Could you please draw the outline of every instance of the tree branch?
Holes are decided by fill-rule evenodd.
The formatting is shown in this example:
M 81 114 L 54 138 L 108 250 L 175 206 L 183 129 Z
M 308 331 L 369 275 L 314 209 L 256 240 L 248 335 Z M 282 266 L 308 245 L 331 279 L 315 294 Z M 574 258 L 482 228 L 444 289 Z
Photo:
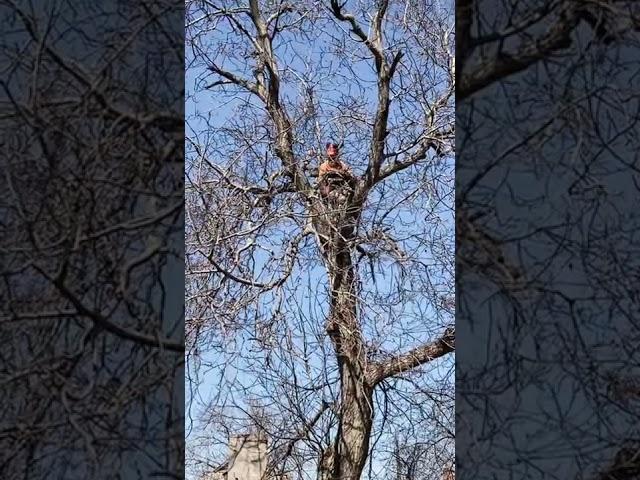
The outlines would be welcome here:
M 185 352 L 184 342 L 177 342 L 158 336 L 146 335 L 135 331 L 129 330 L 112 322 L 101 314 L 90 309 L 70 290 L 66 286 L 61 278 L 53 278 L 44 270 L 36 266 L 35 268 L 57 288 L 60 293 L 71 302 L 79 315 L 89 318 L 95 324 L 105 330 L 122 339 L 132 341 L 136 343 L 153 347 L 165 349 L 177 352 Z
M 344 13 L 343 10 L 344 4 L 340 5 L 337 0 L 331 0 L 331 8 L 333 15 L 340 21 L 347 22 L 351 25 L 351 30 L 368 48 L 374 57 L 377 70 L 379 72 L 384 62 L 383 52 L 382 52 L 380 43 L 375 44 L 364 32 L 357 22 L 355 18 L 352 14 Z M 378 26 L 376 31 L 376 25 L 381 25 L 384 13 L 381 9 L 376 13 L 376 18 L 374 24 L 374 29 L 373 34 L 375 39 L 377 37 L 379 43 L 381 34 Z M 383 9 L 386 10 L 386 5 Z M 382 2 L 385 4 L 388 2 Z
M 571 35 L 581 20 L 589 21 L 592 15 L 586 8 L 578 3 L 573 3 L 560 13 L 558 20 L 539 39 L 526 45 L 519 51 L 512 54 L 501 53 L 491 62 L 484 62 L 473 71 L 467 74 L 462 74 L 456 90 L 456 99 L 459 100 L 467 97 L 501 79 L 524 70 L 537 62 L 546 58 L 551 54 L 557 51 L 568 48 L 571 44 Z M 458 45 L 466 56 L 470 55 L 470 50 L 475 46 L 469 33 L 470 25 L 470 5 L 465 12 L 459 27 L 463 29 L 462 44 Z M 464 68 L 460 64 L 458 68 Z
M 403 373 L 421 365 L 443 356 L 455 350 L 455 327 L 448 327 L 440 338 L 434 341 L 420 346 L 392 359 L 372 365 L 368 367 L 367 377 L 371 385 L 377 384 L 387 378 Z
M 388 134 L 387 127 L 390 108 L 390 87 L 392 78 L 403 55 L 401 51 L 396 52 L 390 66 L 385 57 L 382 36 L 382 25 L 388 5 L 388 0 L 379 1 L 379 7 L 373 20 L 371 37 L 367 36 L 357 22 L 354 16 L 343 12 L 344 4 L 340 5 L 337 0 L 331 0 L 332 13 L 338 20 L 348 22 L 351 26 L 351 30 L 369 49 L 373 53 L 378 80 L 378 105 L 375 117 L 370 152 L 369 164 L 365 173 L 365 191 L 376 183 L 384 158 L 384 151 L 385 141 Z
M 268 33 L 267 25 L 262 17 L 257 0 L 250 0 L 250 16 L 256 28 L 257 36 L 258 53 L 263 65 L 268 70 L 268 85 L 258 85 L 258 89 L 263 92 L 264 100 L 269 114 L 274 123 L 276 130 L 276 140 L 275 153 L 282 161 L 287 171 L 298 191 L 307 191 L 310 187 L 308 180 L 304 175 L 296 161 L 293 149 L 294 140 L 292 124 L 280 100 L 280 80 L 276 58 L 272 48 L 271 39 Z
M 295 445 L 299 442 L 306 439 L 314 427 L 322 417 L 323 415 L 332 405 L 324 401 L 323 401 L 317 413 L 309 420 L 303 419 L 303 425 L 298 431 L 296 436 L 287 442 L 283 456 L 280 460 L 286 460 L 292 455 Z
M 257 84 L 251 82 L 232 73 L 222 69 L 214 64 L 211 64 L 208 68 L 218 75 L 226 79 L 226 81 L 217 81 L 210 84 L 205 88 L 212 88 L 216 86 L 223 85 L 231 83 L 243 88 L 253 94 L 262 99 L 263 98 Z
M 420 161 L 425 159 L 429 150 L 432 149 L 437 153 L 435 154 L 439 156 L 444 154 L 440 141 L 434 138 L 428 138 L 420 144 L 417 150 L 406 158 L 389 165 L 380 172 L 375 182 L 379 182 L 396 173 L 412 166 Z M 453 132 L 445 132 L 440 136 L 443 137 Z

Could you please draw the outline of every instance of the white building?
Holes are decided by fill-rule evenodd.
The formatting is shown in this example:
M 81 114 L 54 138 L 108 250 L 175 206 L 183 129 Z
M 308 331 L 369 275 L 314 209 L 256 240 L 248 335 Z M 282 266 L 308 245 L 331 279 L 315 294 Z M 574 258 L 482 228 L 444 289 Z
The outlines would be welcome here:
M 267 451 L 267 442 L 266 438 L 253 434 L 233 436 L 230 440 L 230 454 L 227 462 L 215 469 L 214 472 L 206 477 L 207 480 L 272 480 L 264 478 L 267 467 L 268 458 Z

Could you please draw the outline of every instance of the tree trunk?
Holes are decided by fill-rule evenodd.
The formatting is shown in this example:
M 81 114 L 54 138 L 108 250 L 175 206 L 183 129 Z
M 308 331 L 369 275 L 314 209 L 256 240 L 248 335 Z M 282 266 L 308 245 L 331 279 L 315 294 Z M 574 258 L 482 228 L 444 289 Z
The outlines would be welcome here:
M 366 354 L 358 319 L 356 274 L 351 255 L 352 242 L 362 202 L 354 194 L 355 184 L 346 184 L 331 193 L 343 193 L 332 201 L 328 198 L 320 204 L 316 204 L 314 219 L 316 230 L 322 234 L 321 246 L 328 270 L 331 287 L 331 304 L 326 329 L 335 349 L 340 376 L 341 398 L 338 429 L 331 454 L 323 455 L 320 478 L 335 480 L 359 480 L 367 460 L 373 419 L 373 385 L 368 382 L 366 374 Z
M 359 480 L 367 459 L 373 419 L 373 387 L 367 384 L 365 372 L 365 351 L 363 347 L 362 337 L 357 315 L 357 300 L 354 268 L 349 250 L 346 244 L 338 243 L 335 247 L 337 251 L 332 281 L 332 298 L 330 315 L 327 329 L 336 350 L 341 384 L 341 400 L 340 417 L 333 460 L 332 479 L 337 480 Z
M 359 480 L 367 460 L 373 419 L 372 393 L 373 389 L 363 383 L 363 374 L 353 374 L 349 365 L 346 361 L 341 367 L 342 399 L 341 417 L 339 427 L 337 442 L 337 455 L 334 467 L 334 480 Z

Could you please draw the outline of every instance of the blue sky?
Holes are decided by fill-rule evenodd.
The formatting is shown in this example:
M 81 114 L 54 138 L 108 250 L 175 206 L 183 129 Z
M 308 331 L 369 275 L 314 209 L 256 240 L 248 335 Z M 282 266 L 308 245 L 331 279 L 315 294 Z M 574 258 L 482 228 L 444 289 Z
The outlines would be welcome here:
M 300 130 L 305 145 L 298 145 L 297 153 L 304 155 L 309 148 L 319 148 L 326 139 L 337 138 L 346 142 L 342 152 L 356 173 L 362 173 L 367 161 L 366 144 L 367 127 L 357 126 L 349 116 L 352 111 L 336 106 L 348 97 L 357 111 L 360 104 L 370 119 L 375 109 L 376 89 L 374 72 L 363 48 L 355 42 L 346 43 L 353 51 L 344 59 L 331 54 L 332 35 L 344 26 L 329 22 L 329 34 L 319 33 L 313 40 L 292 38 L 292 43 L 275 50 L 287 59 L 280 66 L 305 76 L 312 83 L 318 111 L 317 124 Z M 372 193 L 370 203 L 387 203 L 389 199 L 406 197 L 388 217 L 388 223 L 406 251 L 418 256 L 424 264 L 424 279 L 427 274 L 435 288 L 449 281 L 454 272 L 438 270 L 433 252 L 421 245 L 420 238 L 441 236 L 453 255 L 453 160 L 450 156 L 440 164 L 409 169 Z M 368 318 L 363 327 L 367 337 L 381 342 L 383 347 L 407 349 L 433 336 L 441 325 L 454 321 L 450 316 L 442 316 L 423 295 L 424 285 L 416 285 L 412 293 L 410 282 L 402 283 L 403 301 L 395 305 L 380 305 L 376 297 L 383 293 L 385 297 L 397 288 L 402 272 L 390 259 L 376 266 L 376 283 L 366 282 L 363 315 Z M 289 305 L 288 311 L 298 311 L 301 317 L 276 325 L 277 333 L 290 337 L 290 348 L 298 349 L 297 370 L 301 382 L 315 383 L 326 371 L 322 364 L 330 355 L 331 347 L 322 334 L 322 324 L 326 310 L 325 270 L 319 261 L 297 267 L 290 283 L 300 285 L 294 296 L 282 300 Z M 264 362 L 264 352 L 252 353 L 252 338 L 255 332 L 245 328 L 235 336 L 224 352 L 216 351 L 204 352 L 200 360 L 211 367 L 200 369 L 200 392 L 209 392 L 218 387 L 223 379 L 241 391 L 243 387 L 256 396 L 266 387 L 255 384 L 262 379 L 244 370 L 254 362 Z M 201 67 L 186 70 L 187 107 L 187 136 L 207 130 L 215 137 L 215 128 L 224 128 L 237 119 L 240 101 L 230 96 L 201 89 L 202 84 L 216 79 Z M 423 192 L 411 195 L 411 185 L 422 175 L 431 176 L 433 188 L 450 191 L 444 202 L 431 201 Z M 292 105 L 299 101 L 304 90 L 295 74 L 291 74 L 290 81 L 284 82 L 283 94 Z M 446 358 L 428 375 L 422 379 L 428 388 L 430 379 L 437 379 L 453 368 L 453 358 Z M 293 235 L 290 226 L 270 231 L 269 243 L 275 248 Z M 279 300 L 276 295 L 264 295 L 257 308 L 264 314 Z M 412 112 L 392 110 L 389 124 L 394 125 L 408 115 L 419 114 L 417 108 Z M 212 162 L 222 165 L 226 162 L 225 156 L 212 149 L 208 154 Z M 227 32 L 223 28 L 207 38 L 218 43 L 225 41 Z M 365 223 L 381 215 L 370 207 L 364 214 Z M 201 399 L 191 405 L 193 412 L 202 412 L 207 402 Z M 312 257 L 316 247 L 310 242 L 303 252 Z M 390 322 L 391 314 L 402 319 L 401 325 Z M 236 63 L 236 73 L 246 72 L 248 68 Z M 259 172 L 249 172 L 256 181 L 261 181 Z M 192 175 L 189 154 L 187 160 L 187 174 Z M 204 425 L 197 420 L 192 435 Z M 257 266 L 267 259 L 256 255 Z M 402 335 L 405 330 L 413 331 L 415 336 Z M 187 63 L 192 55 L 187 45 Z M 443 287 L 443 295 L 453 293 Z M 233 351 L 242 353 L 245 358 L 241 359 Z M 438 86 L 434 85 L 433 95 L 438 93 Z M 354 55 L 364 57 L 361 61 L 355 60 Z M 190 384 L 186 388 L 189 403 Z M 187 421 L 187 435 L 192 425 Z M 314 137 L 318 126 L 321 134 Z M 392 135 L 389 148 L 394 148 Z

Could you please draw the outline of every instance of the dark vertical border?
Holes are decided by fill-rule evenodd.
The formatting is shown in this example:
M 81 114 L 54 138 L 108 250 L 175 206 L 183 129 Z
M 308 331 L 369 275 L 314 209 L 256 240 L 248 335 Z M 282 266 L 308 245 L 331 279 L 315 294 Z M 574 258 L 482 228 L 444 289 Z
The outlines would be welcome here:
M 3 36 L 0 47 L 0 275 L 0 478 L 49 479 L 184 478 L 184 268 L 184 178 L 184 74 L 183 3 L 171 0 L 157 2 L 117 0 L 100 1 L 53 0 L 40 2 L 0 2 Z
M 460 0 L 457 5 L 457 371 L 457 472 L 460 479 L 631 479 L 640 475 L 639 447 L 638 316 L 638 198 L 639 96 L 638 3 L 624 0 L 611 2 Z

